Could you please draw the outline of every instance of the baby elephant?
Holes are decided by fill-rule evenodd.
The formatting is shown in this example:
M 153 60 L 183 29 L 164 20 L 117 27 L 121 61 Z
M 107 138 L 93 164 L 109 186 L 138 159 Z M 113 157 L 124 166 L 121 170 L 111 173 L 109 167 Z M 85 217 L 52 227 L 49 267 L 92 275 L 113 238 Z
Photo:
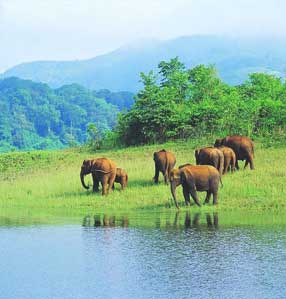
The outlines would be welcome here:
M 190 205 L 190 193 L 196 205 L 200 206 L 197 191 L 206 191 L 207 193 L 204 203 L 208 203 L 210 199 L 211 195 L 213 195 L 213 204 L 217 204 L 218 193 L 219 183 L 221 181 L 219 172 L 215 167 L 208 165 L 196 165 L 186 164 L 179 167 L 179 169 L 173 169 L 170 174 L 171 190 L 176 207 L 179 208 L 177 201 L 176 194 L 176 187 L 182 184 L 183 189 L 183 193 L 185 200 L 186 205 Z
M 236 161 L 236 156 L 234 151 L 229 147 L 223 146 L 218 147 L 219 150 L 221 150 L 224 156 L 224 167 L 223 174 L 224 174 L 230 170 L 231 170 L 232 173 L 235 169 Z
M 115 182 L 121 184 L 121 189 L 123 190 L 127 187 L 128 181 L 128 176 L 127 172 L 123 169 L 122 168 L 118 168 L 117 167 L 116 172 Z M 114 190 L 114 186 L 113 184 L 113 188 Z

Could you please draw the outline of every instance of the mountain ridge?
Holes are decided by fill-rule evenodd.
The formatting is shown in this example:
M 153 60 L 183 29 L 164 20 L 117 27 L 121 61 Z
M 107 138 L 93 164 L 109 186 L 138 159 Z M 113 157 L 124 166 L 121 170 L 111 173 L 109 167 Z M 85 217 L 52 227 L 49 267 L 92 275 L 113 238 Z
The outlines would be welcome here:
M 214 64 L 223 80 L 232 85 L 241 84 L 251 72 L 261 72 L 274 73 L 280 76 L 285 76 L 286 70 L 286 42 L 278 38 L 253 39 L 249 38 L 237 38 L 208 35 L 196 35 L 194 36 L 184 36 L 173 39 L 135 45 L 124 46 L 107 53 L 89 59 L 64 61 L 39 61 L 22 63 L 8 70 L 1 75 L 2 78 L 14 76 L 24 79 L 28 79 L 38 82 L 44 82 L 55 88 L 68 84 L 77 83 L 89 89 L 109 89 L 114 91 L 125 90 L 134 92 L 141 88 L 139 75 L 140 71 L 147 72 L 155 68 L 161 60 L 168 60 L 176 56 L 189 68 L 199 64 Z

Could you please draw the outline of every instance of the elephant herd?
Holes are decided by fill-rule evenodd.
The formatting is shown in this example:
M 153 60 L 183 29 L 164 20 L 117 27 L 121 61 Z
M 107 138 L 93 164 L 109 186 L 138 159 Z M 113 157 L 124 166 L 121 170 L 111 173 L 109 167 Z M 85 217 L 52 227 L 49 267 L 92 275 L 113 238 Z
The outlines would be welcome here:
M 190 205 L 190 194 L 196 205 L 200 206 L 197 191 L 203 191 L 207 192 L 204 204 L 208 203 L 212 195 L 213 198 L 213 204 L 217 204 L 219 184 L 221 183 L 221 176 L 229 171 L 232 172 L 239 169 L 238 160 L 245 161 L 244 169 L 249 163 L 250 169 L 254 170 L 254 143 L 249 137 L 235 135 L 216 140 L 213 147 L 207 147 L 196 149 L 195 152 L 196 166 L 188 163 L 175 168 L 176 158 L 174 154 L 164 149 L 153 154 L 153 158 L 155 165 L 155 171 L 154 182 L 158 184 L 159 172 L 163 174 L 165 183 L 171 185 L 171 191 L 176 207 L 179 208 L 177 201 L 176 192 L 177 186 L 182 185 L 184 198 L 186 205 Z M 84 188 L 89 189 L 84 180 L 84 176 L 91 173 L 93 181 L 93 192 L 99 192 L 99 182 L 102 186 L 102 196 L 112 191 L 115 182 L 120 183 L 123 190 L 128 184 L 128 174 L 124 169 L 118 168 L 114 162 L 106 158 L 99 158 L 92 160 L 83 160 L 80 174 L 81 182 Z

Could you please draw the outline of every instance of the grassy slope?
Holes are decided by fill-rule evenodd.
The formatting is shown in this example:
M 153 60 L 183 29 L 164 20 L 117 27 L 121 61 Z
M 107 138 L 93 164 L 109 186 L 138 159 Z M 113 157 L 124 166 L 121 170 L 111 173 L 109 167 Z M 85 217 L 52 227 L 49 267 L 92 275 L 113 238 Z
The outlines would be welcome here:
M 162 183 L 162 176 L 160 185 L 154 185 L 152 179 L 154 172 L 154 164 L 152 158 L 153 151 L 165 148 L 174 152 L 177 158 L 177 166 L 187 162 L 194 163 L 193 148 L 199 144 L 191 143 L 170 144 L 149 146 L 95 153 L 91 153 L 75 151 L 41 152 L 7 154 L 0 156 L 1 173 L 0 180 L 0 208 L 5 209 L 19 208 L 29 211 L 52 211 L 59 210 L 82 214 L 89 211 L 98 212 L 111 212 L 141 210 L 149 211 L 153 210 L 162 211 L 170 210 L 170 207 L 175 210 L 169 188 Z M 265 209 L 279 211 L 286 210 L 286 189 L 285 185 L 286 167 L 286 148 L 263 148 L 258 145 L 256 150 L 255 159 L 256 171 L 239 171 L 233 174 L 228 174 L 223 177 L 224 188 L 220 189 L 218 207 L 206 206 L 200 208 L 193 206 L 189 209 L 193 211 L 215 211 L 238 210 L 244 213 L 248 210 L 261 211 Z M 117 161 L 117 165 L 127 170 L 129 174 L 129 187 L 123 192 L 119 191 L 120 186 L 116 185 L 116 191 L 106 197 L 84 190 L 81 185 L 79 177 L 80 167 L 83 159 L 96 157 L 105 156 Z M 178 196 L 184 210 L 182 191 L 178 187 Z M 206 193 L 200 193 L 200 198 L 202 201 Z M 86 182 L 91 182 L 91 178 L 86 177 Z

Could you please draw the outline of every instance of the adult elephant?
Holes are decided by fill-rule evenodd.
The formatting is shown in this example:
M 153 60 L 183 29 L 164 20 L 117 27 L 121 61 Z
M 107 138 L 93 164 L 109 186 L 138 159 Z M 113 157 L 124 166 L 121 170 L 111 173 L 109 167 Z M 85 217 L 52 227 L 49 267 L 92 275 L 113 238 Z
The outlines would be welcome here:
M 84 181 L 84 176 L 91 173 L 92 174 L 93 184 L 93 192 L 98 192 L 99 190 L 99 182 L 101 183 L 102 187 L 102 195 L 104 195 L 112 191 L 112 187 L 114 183 L 116 175 L 116 164 L 112 161 L 106 158 L 97 158 L 99 159 L 89 160 L 84 160 L 81 167 L 80 177 L 82 185 L 85 189 L 89 189 L 89 185 L 87 187 Z
M 221 145 L 226 146 L 232 148 L 236 155 L 236 168 L 239 169 L 238 163 L 238 159 L 244 161 L 245 159 L 245 164 L 244 169 L 246 168 L 249 163 L 250 165 L 250 169 L 254 170 L 254 143 L 249 137 L 243 136 L 234 135 L 232 136 L 228 136 L 224 138 L 216 140 L 214 146 L 216 147 L 223 146 Z
M 221 152 L 222 150 L 222 152 L 224 156 L 224 165 L 223 174 L 224 174 L 230 170 L 231 170 L 232 173 L 235 169 L 236 161 L 236 156 L 234 151 L 229 147 L 223 146 L 218 147 L 218 148 Z
M 222 152 L 218 149 L 214 147 L 207 147 L 203 148 L 197 149 L 195 151 L 196 164 L 199 165 L 210 165 L 214 166 L 219 172 L 221 176 L 223 174 L 224 164 L 224 156 Z
M 158 183 L 159 175 L 160 171 L 163 174 L 164 178 L 165 184 L 168 184 L 170 171 L 175 167 L 176 161 L 175 155 L 171 152 L 167 151 L 164 149 L 161 150 L 157 152 L 154 152 L 153 157 L 153 159 L 155 163 L 155 170 L 154 183 Z
M 196 205 L 200 206 L 197 191 L 206 191 L 207 193 L 204 203 L 208 203 L 210 199 L 211 195 L 213 195 L 213 204 L 217 204 L 218 196 L 218 192 L 219 184 L 221 177 L 218 171 L 215 167 L 208 165 L 196 165 L 186 164 L 181 166 L 177 169 L 173 169 L 170 174 L 171 191 L 176 207 L 179 208 L 177 201 L 176 194 L 176 189 L 181 183 L 183 188 L 183 193 L 186 205 L 190 205 L 190 193 Z
M 123 190 L 127 187 L 128 181 L 128 176 L 127 172 L 123 169 L 122 168 L 118 168 L 117 167 L 116 172 L 115 182 L 120 184 L 121 185 L 121 189 Z M 113 188 L 114 190 L 114 186 L 113 184 Z

